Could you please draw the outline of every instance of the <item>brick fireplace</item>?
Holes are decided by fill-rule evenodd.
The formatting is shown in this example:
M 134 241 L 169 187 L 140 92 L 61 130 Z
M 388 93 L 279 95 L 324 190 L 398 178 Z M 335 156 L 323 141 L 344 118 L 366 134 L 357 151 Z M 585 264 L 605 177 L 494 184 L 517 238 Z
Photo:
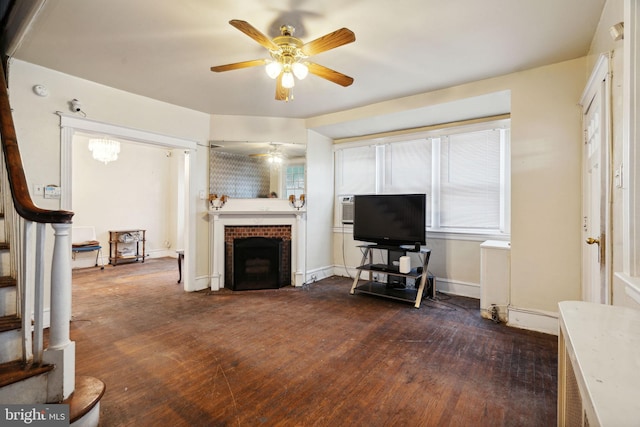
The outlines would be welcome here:
M 225 286 L 234 290 L 261 289 L 276 288 L 291 285 L 291 225 L 260 225 L 258 226 L 226 226 L 224 230 L 225 239 Z M 246 273 L 250 267 L 246 265 L 251 261 L 255 262 L 252 267 L 255 271 Z M 259 266 L 264 261 L 267 265 Z M 267 255 L 273 252 L 273 256 Z
M 211 255 L 210 274 L 211 290 L 218 290 L 229 285 L 231 280 L 232 266 L 229 261 L 228 248 L 233 239 L 253 236 L 282 239 L 287 259 L 283 261 L 286 271 L 283 281 L 294 286 L 301 286 L 305 282 L 306 256 L 306 208 L 296 209 L 290 206 L 287 200 L 281 199 L 264 199 L 231 199 L 222 207 L 218 209 L 212 209 L 208 212 L 210 225 L 210 251 Z

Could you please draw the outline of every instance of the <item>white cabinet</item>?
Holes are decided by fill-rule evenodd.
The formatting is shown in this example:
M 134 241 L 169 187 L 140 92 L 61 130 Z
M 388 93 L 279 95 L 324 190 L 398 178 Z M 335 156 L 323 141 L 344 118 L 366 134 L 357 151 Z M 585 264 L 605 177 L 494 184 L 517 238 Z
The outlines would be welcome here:
M 640 382 L 640 311 L 628 308 L 580 301 L 565 301 L 559 303 L 558 386 L 558 426 L 610 426 L 614 427 L 637 426 L 640 422 L 640 400 L 637 395 Z
M 481 317 L 503 322 L 507 321 L 507 309 L 510 302 L 510 243 L 504 241 L 488 240 L 480 245 L 481 250 L 480 299 Z

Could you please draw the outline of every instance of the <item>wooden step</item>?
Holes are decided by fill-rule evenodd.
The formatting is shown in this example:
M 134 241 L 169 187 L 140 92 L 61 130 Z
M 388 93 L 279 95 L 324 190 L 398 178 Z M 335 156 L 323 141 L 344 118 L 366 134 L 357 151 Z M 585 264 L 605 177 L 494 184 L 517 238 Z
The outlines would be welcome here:
M 3 387 L 50 371 L 55 367 L 52 365 L 30 366 L 24 367 L 21 361 L 12 361 L 0 365 L 0 387 Z
M 62 402 L 69 405 L 70 422 L 72 423 L 82 418 L 94 409 L 99 403 L 104 394 L 106 387 L 102 381 L 94 377 L 82 376 L 78 376 L 75 382 L 75 389 L 71 396 Z M 0 364 L 0 388 L 52 371 L 54 367 L 53 365 L 31 366 L 25 368 L 20 361 L 7 362 L 9 363 Z
M 3 332 L 12 330 L 16 330 L 21 328 L 21 319 L 16 315 L 8 315 L 0 317 L 0 332 Z
M 104 394 L 106 387 L 102 381 L 94 377 L 82 376 L 77 376 L 75 382 L 75 390 L 69 398 L 62 402 L 69 405 L 70 419 L 71 424 L 88 414 L 99 402 Z
M 12 287 L 16 286 L 16 279 L 10 276 L 0 276 L 0 288 L 8 287 Z

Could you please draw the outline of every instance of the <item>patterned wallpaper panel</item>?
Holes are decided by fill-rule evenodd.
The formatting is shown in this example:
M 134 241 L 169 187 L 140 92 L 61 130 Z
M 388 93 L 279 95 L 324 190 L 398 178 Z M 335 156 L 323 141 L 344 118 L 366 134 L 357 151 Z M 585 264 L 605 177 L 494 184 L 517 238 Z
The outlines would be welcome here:
M 268 164 L 261 158 L 253 158 L 241 155 L 215 151 L 211 150 L 210 155 L 210 194 L 226 195 L 232 198 L 250 198 L 265 197 L 269 194 L 270 176 L 270 170 Z

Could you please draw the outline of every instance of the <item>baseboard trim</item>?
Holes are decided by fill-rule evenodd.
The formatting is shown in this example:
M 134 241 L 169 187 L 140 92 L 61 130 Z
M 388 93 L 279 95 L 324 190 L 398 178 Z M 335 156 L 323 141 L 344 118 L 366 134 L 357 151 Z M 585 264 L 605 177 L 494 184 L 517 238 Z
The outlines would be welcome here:
M 508 309 L 508 320 L 507 325 L 513 327 L 535 331 L 558 336 L 558 312 L 548 312 L 540 310 L 528 309 L 510 306 Z
M 476 283 L 458 281 L 437 277 L 435 277 L 436 285 L 436 291 L 478 299 L 480 298 L 480 285 Z M 344 277 L 354 278 L 358 271 L 356 268 L 347 267 L 338 265 L 334 265 L 332 275 Z M 368 276 L 364 275 L 363 278 Z M 329 270 L 327 267 L 327 273 Z
M 195 278 L 194 285 L 193 289 L 188 289 L 185 291 L 189 292 L 194 291 L 198 291 L 210 288 L 211 284 L 211 278 L 208 276 L 200 276 Z M 184 286 L 184 281 L 180 283 L 178 284 Z
M 548 312 L 541 310 L 526 309 L 524 308 L 509 306 L 506 313 L 501 314 L 501 320 L 508 319 L 506 322 L 507 326 L 555 335 L 558 335 L 558 314 L 554 312 Z M 443 293 L 479 299 L 481 291 L 480 284 L 475 283 L 452 280 L 444 278 L 436 277 L 436 290 Z M 346 267 L 342 265 L 333 265 L 333 274 L 337 276 L 354 278 L 357 273 L 357 269 Z M 480 312 L 483 317 L 490 318 L 490 314 Z
M 438 277 L 436 277 L 436 291 L 439 292 L 478 299 L 480 299 L 480 285 L 475 283 L 468 282 L 456 281 Z
M 304 283 L 309 284 L 317 281 L 322 280 L 335 275 L 334 268 L 332 265 L 323 267 L 307 270 L 304 277 L 305 278 Z

